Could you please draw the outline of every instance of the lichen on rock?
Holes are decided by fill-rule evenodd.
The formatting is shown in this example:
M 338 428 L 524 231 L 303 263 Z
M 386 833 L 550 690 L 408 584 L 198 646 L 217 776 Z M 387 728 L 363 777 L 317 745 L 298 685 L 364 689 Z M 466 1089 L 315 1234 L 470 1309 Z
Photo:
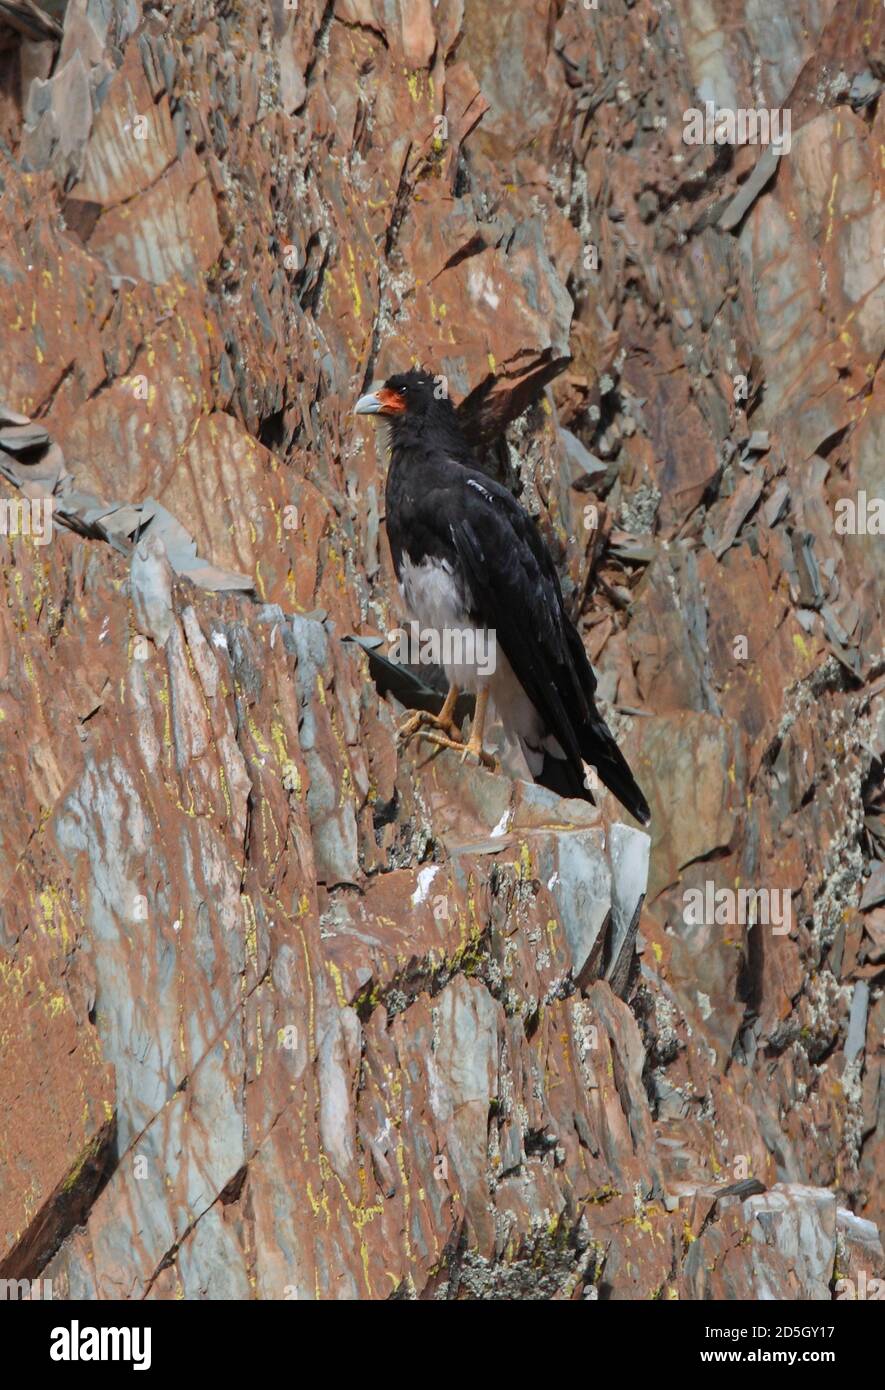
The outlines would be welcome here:
M 199 1299 L 827 1299 L 882 1275 L 885 857 L 882 473 L 883 240 L 881 15 L 859 27 L 847 1 L 771 0 L 767 7 L 618 5 L 300 0 L 299 6 L 73 0 L 0 6 L 0 801 L 0 1278 L 51 1278 L 57 1297 Z M 384 449 L 351 408 L 371 382 L 419 361 L 443 378 L 483 468 L 518 493 L 550 545 L 613 727 L 653 806 L 650 838 L 603 792 L 596 807 L 395 739 L 398 692 L 432 704 L 440 691 L 374 659 L 401 611 L 384 532 Z M 710 99 L 721 108 L 785 108 L 793 118 L 789 153 L 684 141 L 684 113 Z M 723 907 L 701 923 L 684 912 L 688 891 Z M 759 890 L 748 918 L 729 911 L 741 890 Z M 48 534 L 28 521 L 51 501 Z

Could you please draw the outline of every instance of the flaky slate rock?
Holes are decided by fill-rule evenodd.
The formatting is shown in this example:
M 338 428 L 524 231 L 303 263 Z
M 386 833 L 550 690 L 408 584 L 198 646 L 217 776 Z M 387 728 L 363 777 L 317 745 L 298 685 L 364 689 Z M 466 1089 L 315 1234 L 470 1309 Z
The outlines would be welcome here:
M 624 6 L 306 0 L 294 8 L 71 2 L 31 51 L 7 23 L 0 39 L 0 502 L 57 501 L 51 544 L 14 527 L 0 531 L 0 941 L 1 1273 L 53 1278 L 58 1298 L 857 1298 L 882 1269 L 884 923 L 875 885 L 885 856 L 882 546 L 875 530 L 837 527 L 838 506 L 882 491 L 881 12 L 859 27 L 854 2 Z M 606 796 L 597 809 L 418 746 L 396 749 L 397 707 L 360 644 L 382 642 L 401 614 L 383 528 L 384 446 L 349 414 L 368 382 L 418 359 L 443 377 L 485 467 L 519 493 L 551 545 L 611 723 L 655 810 L 649 837 Z M 684 111 L 703 101 L 791 109 L 790 153 L 686 145 Z M 686 890 L 785 892 L 789 930 L 752 920 L 687 921 Z

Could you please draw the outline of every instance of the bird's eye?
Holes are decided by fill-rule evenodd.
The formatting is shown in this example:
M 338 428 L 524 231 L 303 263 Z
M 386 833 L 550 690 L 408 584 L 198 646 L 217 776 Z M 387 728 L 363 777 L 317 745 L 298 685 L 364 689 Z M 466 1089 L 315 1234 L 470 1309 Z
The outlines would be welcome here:
M 408 390 L 407 386 L 404 385 L 399 388 L 399 395 L 405 396 Z

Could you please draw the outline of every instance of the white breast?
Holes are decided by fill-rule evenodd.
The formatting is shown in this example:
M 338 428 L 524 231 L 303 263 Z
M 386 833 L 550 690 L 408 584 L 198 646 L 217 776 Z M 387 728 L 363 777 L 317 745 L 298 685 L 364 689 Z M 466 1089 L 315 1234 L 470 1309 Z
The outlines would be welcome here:
M 429 559 L 416 566 L 404 553 L 399 583 L 401 593 L 412 614 L 422 627 L 441 630 L 447 627 L 464 626 L 467 622 L 465 599 L 453 573 L 452 565 L 446 560 Z
M 490 677 L 489 660 L 490 645 L 489 634 L 483 629 L 477 630 L 469 620 L 467 611 L 471 602 L 470 595 L 458 581 L 448 560 L 431 559 L 415 565 L 404 553 L 399 581 L 400 590 L 404 600 L 421 631 L 420 640 L 424 641 L 428 633 L 437 633 L 436 658 L 445 670 L 449 682 L 464 690 L 475 692 Z

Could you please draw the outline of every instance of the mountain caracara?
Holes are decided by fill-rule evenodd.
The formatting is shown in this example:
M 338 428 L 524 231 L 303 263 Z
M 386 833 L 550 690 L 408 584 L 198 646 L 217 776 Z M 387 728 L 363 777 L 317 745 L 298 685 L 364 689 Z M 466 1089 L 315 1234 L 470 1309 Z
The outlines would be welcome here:
M 422 629 L 443 633 L 445 629 L 471 630 L 482 641 L 494 633 L 496 657 L 493 673 L 482 675 L 476 663 L 445 664 L 450 690 L 439 716 L 418 712 L 404 722 L 401 733 L 407 739 L 417 734 L 437 744 L 462 750 L 493 766 L 482 745 L 487 704 L 490 698 L 507 735 L 520 745 L 533 778 L 558 794 L 592 801 L 583 764 L 595 766 L 600 779 L 642 824 L 651 820 L 648 804 L 595 704 L 596 681 L 577 630 L 566 613 L 555 565 L 535 522 L 508 491 L 477 468 L 453 406 L 425 372 L 414 370 L 390 377 L 380 390 L 360 397 L 354 413 L 382 415 L 391 428 L 391 460 L 386 483 L 386 527 L 401 595 Z M 476 693 L 476 709 L 469 741 L 465 746 L 452 715 L 461 688 Z

